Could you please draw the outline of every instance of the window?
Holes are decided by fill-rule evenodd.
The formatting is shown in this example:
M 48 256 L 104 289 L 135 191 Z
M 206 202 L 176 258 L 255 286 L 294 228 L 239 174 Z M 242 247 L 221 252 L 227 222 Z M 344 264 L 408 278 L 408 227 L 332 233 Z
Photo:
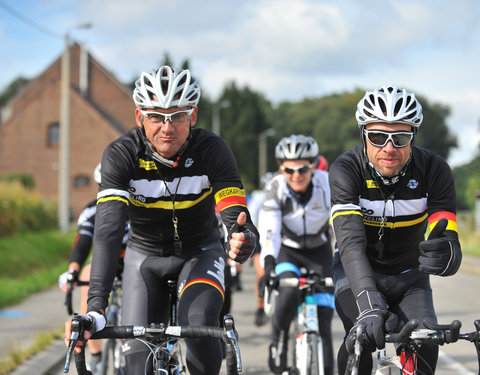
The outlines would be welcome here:
M 78 187 L 89 186 L 90 184 L 90 177 L 85 175 L 79 175 L 74 178 L 74 187 Z
M 47 140 L 47 144 L 49 147 L 53 146 L 57 146 L 59 142 L 59 124 L 60 123 L 56 122 L 49 125 L 48 130 Z

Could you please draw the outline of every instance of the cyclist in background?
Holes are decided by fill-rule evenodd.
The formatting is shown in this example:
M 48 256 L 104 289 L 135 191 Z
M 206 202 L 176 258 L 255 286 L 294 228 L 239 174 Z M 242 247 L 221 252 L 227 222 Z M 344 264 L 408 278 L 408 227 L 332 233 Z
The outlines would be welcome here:
M 72 250 L 69 262 L 68 270 L 59 276 L 59 287 L 63 292 L 67 292 L 67 281 L 69 277 L 75 282 L 79 280 L 84 281 L 89 281 L 90 277 L 91 264 L 89 263 L 82 269 L 83 266 L 90 254 L 92 248 L 96 210 L 96 199 L 86 205 L 80 214 L 77 223 L 77 232 L 75 241 Z M 91 355 L 90 368 L 94 375 L 98 372 L 98 367 L 101 361 L 102 344 L 101 340 L 89 340 L 87 344 Z M 85 314 L 87 311 L 87 302 L 89 286 L 81 286 L 80 314 Z M 93 174 L 95 182 L 100 186 L 101 180 L 101 164 L 97 164 Z M 122 249 L 125 249 L 129 226 L 127 221 L 124 231 L 124 236 L 122 242 Z M 123 269 L 123 254 L 118 264 L 117 276 L 120 276 Z
M 371 351 L 385 346 L 384 333 L 394 328 L 398 319 L 406 323 L 411 318 L 436 322 L 429 274 L 448 276 L 456 273 L 460 265 L 462 256 L 457 234 L 455 185 L 451 170 L 444 159 L 430 151 L 414 145 L 415 137 L 423 119 L 422 108 L 414 94 L 394 86 L 386 86 L 366 93 L 357 106 L 356 116 L 362 143 L 341 155 L 331 166 L 329 175 L 332 200 L 331 214 L 337 247 L 334 257 L 333 275 L 335 284 L 335 300 L 337 311 L 343 323 L 346 335 L 360 323 L 365 323 L 369 347 L 363 352 L 360 363 L 360 374 L 370 374 L 372 367 Z M 422 345 L 418 354 L 427 362 L 418 361 L 419 369 L 427 373 L 434 373 L 438 354 L 438 346 Z M 348 356 L 345 345 L 341 345 L 338 355 L 338 374 L 344 374 Z M 428 240 L 423 240 L 428 225 L 431 230 Z
M 120 255 L 118 249 L 122 235 L 122 223 L 128 215 L 130 226 L 123 276 L 122 325 L 147 325 L 153 322 L 168 322 L 168 279 L 176 278 L 178 287 L 178 324 L 194 326 L 198 325 L 217 326 L 224 297 L 224 251 L 215 214 L 215 203 L 228 232 L 229 256 L 242 264 L 249 259 L 257 246 L 258 234 L 251 221 L 246 202 L 245 193 L 233 153 L 222 138 L 204 129 L 194 128 L 197 118 L 200 87 L 188 69 L 174 70 L 167 65 L 157 70 L 143 73 L 136 82 L 133 94 L 137 127 L 127 132 L 107 147 L 102 157 L 102 183 L 98 194 L 93 257 L 87 314 L 81 317 L 93 323 L 85 335 L 86 339 L 105 326 L 105 311 L 115 272 L 114 260 Z M 222 358 L 222 346 L 220 340 L 204 339 L 186 339 L 186 361 L 190 374 L 219 374 Z M 129 340 L 124 344 L 127 374 L 144 375 L 149 349 L 138 340 Z M 66 323 L 66 340 L 70 335 L 72 324 Z
M 318 145 L 313 138 L 300 135 L 292 135 L 281 140 L 276 147 L 275 155 L 280 167 L 280 172 L 271 178 L 265 189 L 265 198 L 259 216 L 259 229 L 261 244 L 261 259 L 264 265 L 265 273 L 264 281 L 274 271 L 278 277 L 299 277 L 301 267 L 317 273 L 322 277 L 331 277 L 332 252 L 329 237 L 330 192 L 328 184 L 328 172 L 317 170 Z M 297 287 L 281 287 L 276 300 L 272 321 L 273 325 L 272 341 L 269 350 L 269 366 L 272 373 L 280 374 L 287 369 L 287 356 L 289 332 L 290 325 L 297 313 L 297 308 L 301 302 L 301 294 Z M 331 331 L 331 322 L 334 310 L 333 289 L 326 288 L 322 293 L 317 293 L 317 297 L 319 329 L 324 348 L 325 374 L 329 375 L 333 374 L 333 353 Z

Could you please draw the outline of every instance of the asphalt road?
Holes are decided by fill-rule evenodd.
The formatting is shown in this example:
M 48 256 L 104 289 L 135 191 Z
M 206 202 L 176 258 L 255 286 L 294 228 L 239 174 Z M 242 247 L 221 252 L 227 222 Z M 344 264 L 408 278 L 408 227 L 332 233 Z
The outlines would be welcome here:
M 33 296 L 21 304 L 0 311 L 0 358 L 6 356 L 9 350 L 16 347 L 25 348 L 32 344 L 39 331 L 58 329 L 68 317 L 63 304 L 64 295 L 56 287 Z M 465 259 L 460 272 L 456 276 L 446 278 L 432 277 L 432 284 L 439 323 L 448 323 L 457 318 L 463 323 L 462 332 L 474 330 L 473 321 L 480 318 L 480 301 L 477 297 L 477 289 L 480 284 L 480 261 Z M 270 331 L 269 324 L 258 328 L 253 324 L 256 305 L 253 289 L 255 276 L 253 268 L 248 264 L 244 266 L 241 277 L 243 290 L 234 292 L 232 311 L 234 315 L 239 336 L 244 370 L 243 374 L 256 375 L 269 374 L 267 362 Z M 471 375 L 479 373 L 475 350 L 472 344 L 465 341 L 440 347 L 441 352 L 436 374 L 442 375 L 453 374 Z M 35 356 L 17 369 L 11 375 L 36 374 L 62 374 L 65 348 L 62 342 L 58 341 L 43 353 Z M 334 353 L 338 350 L 343 334 L 343 330 L 339 318 L 335 315 L 333 325 Z M 76 375 L 73 368 L 69 374 Z

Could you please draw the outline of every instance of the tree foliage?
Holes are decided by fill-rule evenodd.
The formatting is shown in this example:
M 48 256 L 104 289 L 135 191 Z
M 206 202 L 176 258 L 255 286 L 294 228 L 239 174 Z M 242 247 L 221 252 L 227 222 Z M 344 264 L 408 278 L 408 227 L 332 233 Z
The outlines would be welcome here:
M 19 76 L 13 80 L 0 94 L 0 107 L 3 107 L 10 99 L 14 97 L 18 91 L 31 81 L 27 78 L 23 76 Z

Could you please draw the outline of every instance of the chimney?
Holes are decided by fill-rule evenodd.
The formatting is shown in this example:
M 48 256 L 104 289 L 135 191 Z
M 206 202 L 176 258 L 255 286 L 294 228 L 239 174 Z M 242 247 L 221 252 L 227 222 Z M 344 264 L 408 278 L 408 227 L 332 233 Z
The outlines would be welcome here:
M 88 95 L 88 52 L 85 48 L 83 42 L 80 46 L 80 50 L 79 73 L 79 87 L 81 95 L 86 96 Z

